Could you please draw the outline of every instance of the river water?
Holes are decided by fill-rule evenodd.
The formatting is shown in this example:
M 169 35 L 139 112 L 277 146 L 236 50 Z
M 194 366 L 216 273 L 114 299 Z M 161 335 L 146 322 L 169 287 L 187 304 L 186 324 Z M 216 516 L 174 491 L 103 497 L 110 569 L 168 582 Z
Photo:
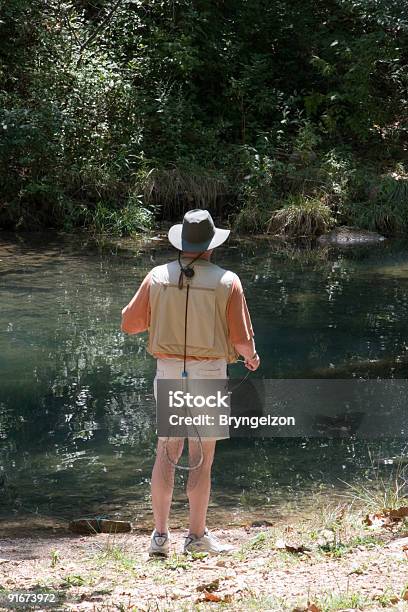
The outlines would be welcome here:
M 9 520 L 64 520 L 94 514 L 131 519 L 135 526 L 150 526 L 149 480 L 155 451 L 153 382 L 154 360 L 145 352 L 146 334 L 129 336 L 120 331 L 121 309 L 129 302 L 148 269 L 175 257 L 166 240 L 98 242 L 82 236 L 31 234 L 16 235 L 0 232 L 0 511 L 3 527 Z M 408 358 L 408 242 L 394 240 L 371 246 L 342 249 L 283 244 L 264 239 L 233 239 L 215 251 L 215 262 L 238 273 L 246 293 L 262 364 L 256 375 L 263 378 L 406 377 Z M 344 482 L 374 485 L 380 470 L 389 476 L 390 464 L 378 467 L 374 460 L 404 456 L 405 440 L 293 439 L 237 439 L 218 442 L 213 471 L 213 490 L 208 524 L 222 520 L 224 524 L 241 524 L 257 518 L 277 519 L 337 498 L 348 490 Z M 177 475 L 172 525 L 186 524 L 185 473 Z M 246 373 L 242 363 L 233 366 L 229 374 L 238 379 Z

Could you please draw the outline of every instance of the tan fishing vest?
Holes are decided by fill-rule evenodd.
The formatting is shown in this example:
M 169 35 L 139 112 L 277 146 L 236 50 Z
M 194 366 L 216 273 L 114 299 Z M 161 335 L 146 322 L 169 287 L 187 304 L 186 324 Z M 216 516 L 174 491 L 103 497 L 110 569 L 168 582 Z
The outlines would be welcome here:
M 235 362 L 239 356 L 229 339 L 226 311 L 229 294 L 235 275 L 204 259 L 200 259 L 193 263 L 195 274 L 189 281 L 190 285 L 188 304 L 187 333 L 186 351 L 187 357 L 225 358 L 228 364 Z M 187 282 L 183 276 L 183 288 L 179 290 L 178 283 L 181 268 L 177 261 L 156 267 L 152 270 L 150 290 L 150 304 L 151 312 L 147 352 L 153 355 L 162 353 L 184 357 L 185 313 Z M 190 260 L 183 258 L 184 266 Z

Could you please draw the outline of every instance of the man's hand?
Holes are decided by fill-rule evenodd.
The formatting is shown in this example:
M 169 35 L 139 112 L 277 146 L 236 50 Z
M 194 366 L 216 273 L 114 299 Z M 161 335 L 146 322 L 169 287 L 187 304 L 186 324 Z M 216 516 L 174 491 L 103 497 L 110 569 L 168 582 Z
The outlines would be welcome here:
M 258 368 L 260 364 L 260 360 L 259 356 L 255 351 L 255 354 L 250 358 L 246 358 L 244 363 L 246 368 L 252 371 L 254 371 Z

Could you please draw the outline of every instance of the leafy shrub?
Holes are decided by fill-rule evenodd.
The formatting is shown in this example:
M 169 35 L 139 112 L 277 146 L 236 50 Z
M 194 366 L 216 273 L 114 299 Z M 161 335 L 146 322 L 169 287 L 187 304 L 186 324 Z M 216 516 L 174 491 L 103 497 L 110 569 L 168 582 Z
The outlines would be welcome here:
M 90 213 L 88 211 L 88 218 L 87 225 L 94 233 L 99 234 L 107 233 L 112 235 L 125 236 L 148 230 L 152 228 L 154 215 L 152 211 L 141 205 L 139 199 L 130 198 L 127 204 L 121 209 L 116 209 L 108 206 L 101 202 L 98 202 L 93 213 L 91 218 L 89 218 Z
M 324 184 L 324 190 L 332 203 L 339 207 L 349 199 L 351 186 L 356 172 L 356 164 L 350 148 L 335 147 L 331 149 L 323 155 L 319 169 L 320 175 Z
M 327 204 L 317 199 L 309 198 L 300 195 L 296 196 L 289 196 L 285 202 L 283 207 L 273 212 L 268 223 L 267 232 L 288 237 L 315 237 L 327 231 L 334 223 L 334 219 L 331 211 Z
M 367 196 L 363 201 L 353 202 L 348 205 L 349 218 L 353 224 L 366 229 L 378 231 L 388 235 L 392 235 L 404 232 L 408 229 L 408 178 L 397 178 L 391 175 L 387 175 L 382 177 L 374 183 L 373 180 L 367 188 Z
M 254 206 L 248 204 L 239 209 L 238 215 L 235 215 L 233 223 L 234 230 L 241 233 L 253 233 L 265 231 L 266 224 L 269 218 L 270 212 L 264 208 L 262 208 L 259 204 Z

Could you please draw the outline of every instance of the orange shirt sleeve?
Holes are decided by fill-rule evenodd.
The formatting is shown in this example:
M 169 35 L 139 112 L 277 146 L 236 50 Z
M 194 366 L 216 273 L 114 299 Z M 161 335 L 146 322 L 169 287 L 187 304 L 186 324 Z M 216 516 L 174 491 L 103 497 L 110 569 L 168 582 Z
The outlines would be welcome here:
M 227 317 L 230 339 L 233 345 L 238 343 L 241 344 L 251 340 L 254 335 L 251 320 L 246 301 L 241 282 L 238 276 L 235 274 L 227 305 Z
M 129 303 L 122 310 L 121 332 L 122 331 L 129 334 L 136 334 L 144 331 L 148 329 L 150 322 L 150 294 L 151 272 L 149 272 L 144 279 L 138 290 Z

